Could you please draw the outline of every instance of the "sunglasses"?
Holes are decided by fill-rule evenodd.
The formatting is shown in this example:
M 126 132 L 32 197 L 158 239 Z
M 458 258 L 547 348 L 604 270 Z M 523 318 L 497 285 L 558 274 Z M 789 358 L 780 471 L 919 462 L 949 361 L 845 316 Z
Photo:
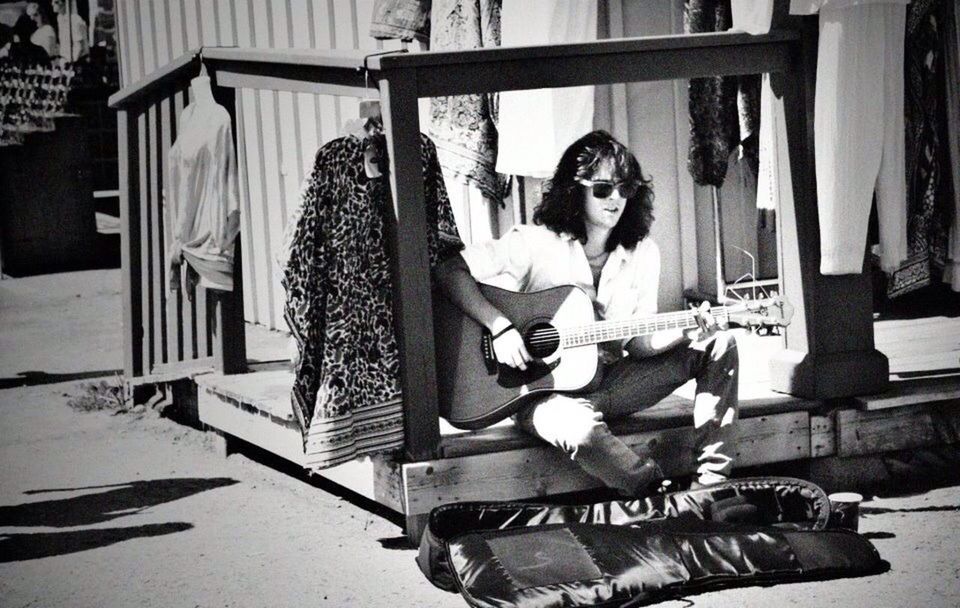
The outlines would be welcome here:
M 637 194 L 640 188 L 640 184 L 635 181 L 615 182 L 607 180 L 594 180 L 578 179 L 579 183 L 591 187 L 592 196 L 599 199 L 604 199 L 609 198 L 616 189 L 622 198 L 627 199 L 631 198 Z

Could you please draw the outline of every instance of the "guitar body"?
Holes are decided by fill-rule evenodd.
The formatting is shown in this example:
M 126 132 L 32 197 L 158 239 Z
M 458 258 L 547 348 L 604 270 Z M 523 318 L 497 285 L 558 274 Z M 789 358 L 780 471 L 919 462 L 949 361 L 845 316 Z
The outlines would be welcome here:
M 593 305 L 588 295 L 577 287 L 564 286 L 537 292 L 518 293 L 480 283 L 482 294 L 510 319 L 524 338 L 528 348 L 536 359 L 525 371 L 497 364 L 493 355 L 489 332 L 442 295 L 436 297 L 435 322 L 438 390 L 441 415 L 455 427 L 471 430 L 486 427 L 511 415 L 534 398 L 550 392 L 582 390 L 599 381 L 598 348 L 595 344 L 562 348 L 553 329 L 589 324 L 595 320 Z
M 577 287 L 567 285 L 536 292 L 519 293 L 479 283 L 480 292 L 513 322 L 533 359 L 525 371 L 497 363 L 490 333 L 438 292 L 434 297 L 439 413 L 457 428 L 472 430 L 489 426 L 513 414 L 524 405 L 546 393 L 590 390 L 600 383 L 597 343 L 653 334 L 660 330 L 696 328 L 702 312 L 681 311 L 605 321 L 596 321 L 592 302 L 587 294 Z M 715 320 L 723 324 L 766 329 L 787 326 L 794 308 L 781 296 L 725 304 L 709 310 Z

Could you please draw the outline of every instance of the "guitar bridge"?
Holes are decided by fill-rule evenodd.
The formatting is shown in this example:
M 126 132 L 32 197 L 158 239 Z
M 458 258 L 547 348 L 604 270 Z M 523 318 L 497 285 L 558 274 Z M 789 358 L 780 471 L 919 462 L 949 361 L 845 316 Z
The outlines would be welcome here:
M 488 330 L 484 330 L 483 335 L 480 342 L 481 352 L 485 367 L 488 375 L 495 375 L 498 371 L 498 363 L 495 357 L 492 336 Z

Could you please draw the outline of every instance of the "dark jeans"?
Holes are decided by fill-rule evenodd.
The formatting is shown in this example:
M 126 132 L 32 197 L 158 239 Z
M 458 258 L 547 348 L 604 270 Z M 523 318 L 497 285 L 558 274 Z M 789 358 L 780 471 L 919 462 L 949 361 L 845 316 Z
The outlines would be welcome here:
M 707 485 L 726 478 L 732 469 L 734 452 L 734 424 L 738 417 L 738 354 L 734 335 L 727 331 L 720 331 L 708 340 L 680 345 L 669 351 L 645 359 L 624 358 L 606 367 L 599 388 L 594 392 L 582 394 L 553 394 L 521 410 L 514 418 L 520 427 L 563 450 L 588 473 L 629 495 L 636 495 L 650 483 L 650 466 L 645 464 L 647 456 L 637 454 L 621 440 L 612 434 L 604 421 L 624 417 L 651 407 L 692 378 L 697 381 L 693 420 L 698 481 Z

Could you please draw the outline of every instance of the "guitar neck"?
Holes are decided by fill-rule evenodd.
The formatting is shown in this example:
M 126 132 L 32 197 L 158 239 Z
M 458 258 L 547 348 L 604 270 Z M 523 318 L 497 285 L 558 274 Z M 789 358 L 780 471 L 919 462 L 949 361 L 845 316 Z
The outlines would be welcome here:
M 561 342 L 564 347 L 581 346 L 651 334 L 664 330 L 693 328 L 697 326 L 695 311 L 691 310 L 652 315 L 628 319 L 600 321 L 584 325 L 564 328 L 561 332 Z M 730 307 L 720 306 L 710 309 L 711 315 L 719 321 L 729 321 Z

